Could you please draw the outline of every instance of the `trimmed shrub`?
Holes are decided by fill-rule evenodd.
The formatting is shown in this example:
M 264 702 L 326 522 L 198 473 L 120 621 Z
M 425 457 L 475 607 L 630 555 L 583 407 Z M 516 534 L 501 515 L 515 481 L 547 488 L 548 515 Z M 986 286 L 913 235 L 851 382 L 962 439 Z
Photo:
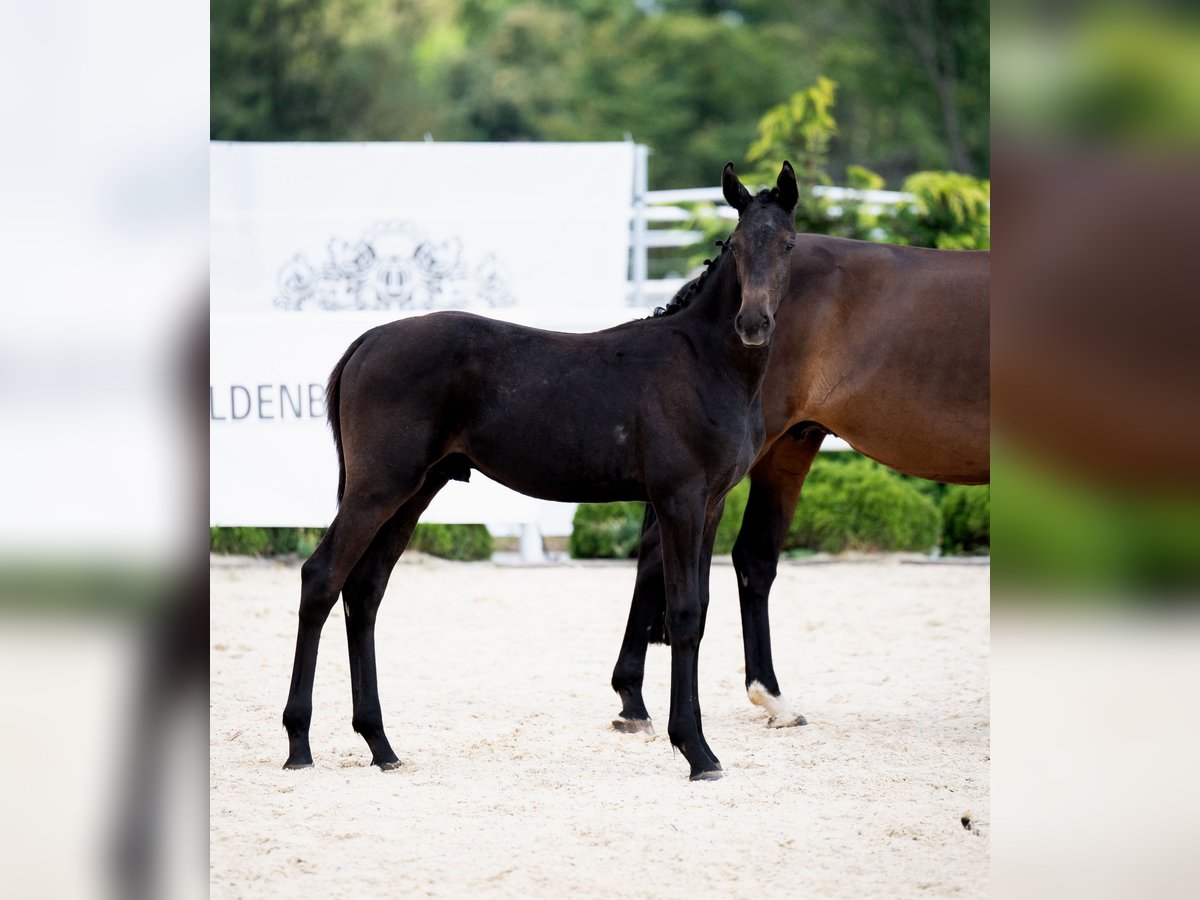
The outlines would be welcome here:
M 216 553 L 251 556 L 274 556 L 294 553 L 303 558 L 310 556 L 324 536 L 326 529 L 308 528 L 269 528 L 247 527 L 219 528 L 210 528 L 210 550 Z M 412 549 L 453 560 L 473 560 L 490 559 L 492 552 L 492 537 L 484 525 L 444 525 L 419 523 L 409 546 Z
M 263 529 L 268 535 L 268 547 L 266 551 L 266 555 L 281 555 L 294 553 L 303 557 L 309 556 L 324 535 L 325 529 L 301 528 L 269 528 Z
M 882 551 L 927 551 L 937 545 L 941 532 L 941 518 L 938 508 L 928 496 L 879 464 L 860 457 L 834 463 L 821 456 L 815 461 L 806 482 L 784 549 L 802 548 L 831 553 L 847 550 Z
M 270 537 L 266 529 L 254 527 L 212 527 L 210 531 L 210 548 L 212 552 L 225 554 L 253 556 L 267 555 L 270 551 Z
M 297 552 L 301 532 L 317 533 L 318 537 L 323 531 L 315 529 L 274 528 L 248 527 L 234 527 L 232 528 L 210 528 L 210 549 L 214 552 L 235 555 L 258 556 L 269 556 Z M 311 544 L 315 549 L 315 541 Z
M 574 558 L 633 558 L 637 556 L 638 543 L 644 518 L 645 504 L 640 502 L 617 502 L 604 504 L 580 504 L 573 520 L 573 529 L 569 541 L 569 553 Z M 731 551 L 742 521 L 749 491 L 748 481 L 744 480 L 727 495 L 724 512 L 718 527 L 714 545 L 714 554 L 727 554 Z
M 477 561 L 490 559 L 493 551 L 493 539 L 486 526 L 480 524 L 472 525 L 449 525 L 433 523 L 418 523 L 408 548 L 446 559 L 461 561 Z
M 307 559 L 314 551 L 324 536 L 326 529 L 306 529 L 297 529 L 295 552 L 303 558 Z
M 947 488 L 941 507 L 944 524 L 943 549 L 948 554 L 975 554 L 988 551 L 990 547 L 990 485 L 973 486 L 952 485 Z
M 572 531 L 568 544 L 569 554 L 574 558 L 616 558 L 625 559 L 635 557 L 644 516 L 645 504 L 637 501 L 596 504 L 579 504 L 574 517 Z

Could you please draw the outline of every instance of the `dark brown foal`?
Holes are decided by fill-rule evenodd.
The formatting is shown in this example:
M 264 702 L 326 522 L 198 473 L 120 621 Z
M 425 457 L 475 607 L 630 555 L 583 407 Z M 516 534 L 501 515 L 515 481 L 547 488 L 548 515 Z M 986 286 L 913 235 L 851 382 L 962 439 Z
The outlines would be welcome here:
M 288 769 L 312 765 L 309 739 L 314 671 L 321 629 L 340 592 L 345 604 L 354 705 L 353 727 L 367 740 L 373 763 L 386 770 L 400 764 L 384 732 L 376 675 L 373 625 L 390 574 L 428 503 L 450 479 L 466 480 L 471 468 L 530 496 L 563 501 L 648 500 L 658 523 L 665 623 L 672 645 L 669 738 L 689 762 L 692 779 L 718 778 L 722 767 L 703 737 L 698 694 L 698 648 L 703 635 L 712 544 L 726 494 L 750 469 L 764 438 L 761 389 L 779 305 L 787 286 L 797 191 L 794 172 L 785 162 L 774 189 L 751 197 L 727 165 L 722 177 L 726 197 L 740 212 L 738 228 L 705 275 L 660 315 L 593 334 L 551 333 L 452 311 L 398 321 L 369 331 L 352 344 L 330 376 L 328 410 L 340 460 L 339 512 L 320 545 L 303 567 L 297 646 L 291 688 L 283 719 L 290 741 Z

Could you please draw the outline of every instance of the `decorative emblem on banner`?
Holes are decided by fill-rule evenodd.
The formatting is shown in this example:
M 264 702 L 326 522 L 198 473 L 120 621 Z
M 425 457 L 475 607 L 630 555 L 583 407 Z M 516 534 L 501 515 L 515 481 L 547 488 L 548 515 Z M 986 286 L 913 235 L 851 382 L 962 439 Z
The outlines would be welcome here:
M 358 241 L 350 242 L 335 237 L 329 241 L 327 260 L 315 267 L 305 254 L 297 254 L 280 269 L 275 306 L 284 310 L 461 309 L 508 306 L 514 303 L 505 268 L 491 253 L 475 262 L 465 256 L 460 238 L 454 237 L 439 241 L 429 238 L 410 222 L 382 221 L 371 227 Z

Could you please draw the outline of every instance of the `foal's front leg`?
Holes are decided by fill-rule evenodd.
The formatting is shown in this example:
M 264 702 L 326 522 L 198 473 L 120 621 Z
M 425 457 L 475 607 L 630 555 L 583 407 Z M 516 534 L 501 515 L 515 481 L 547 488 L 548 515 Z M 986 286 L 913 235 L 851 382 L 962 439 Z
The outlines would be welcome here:
M 700 727 L 697 690 L 698 651 L 702 629 L 700 575 L 706 517 L 707 498 L 701 491 L 688 494 L 676 494 L 655 503 L 655 510 L 660 521 L 667 609 L 666 625 L 671 645 L 671 697 L 668 730 L 671 743 L 681 751 L 689 763 L 691 780 L 709 780 L 721 777 L 721 765 L 706 745 Z
M 716 533 L 724 508 L 725 502 L 723 497 L 709 511 L 704 531 L 699 563 L 699 578 L 698 585 L 700 605 L 699 641 L 703 639 L 709 603 L 710 585 L 710 570 Z M 693 664 L 692 677 L 693 702 L 698 731 L 701 743 L 709 755 L 719 765 L 719 761 L 704 737 L 699 696 L 698 663 L 698 647 L 697 654 Z

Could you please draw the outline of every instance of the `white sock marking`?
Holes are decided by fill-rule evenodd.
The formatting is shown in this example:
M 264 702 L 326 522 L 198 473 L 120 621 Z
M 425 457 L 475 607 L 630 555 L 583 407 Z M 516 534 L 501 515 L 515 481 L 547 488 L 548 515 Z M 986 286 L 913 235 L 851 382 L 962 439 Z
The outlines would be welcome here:
M 768 724 L 775 725 L 791 724 L 802 717 L 792 709 L 782 696 L 777 697 L 773 695 L 758 681 L 753 681 L 747 688 L 748 697 L 752 703 L 766 710 L 770 717 Z

